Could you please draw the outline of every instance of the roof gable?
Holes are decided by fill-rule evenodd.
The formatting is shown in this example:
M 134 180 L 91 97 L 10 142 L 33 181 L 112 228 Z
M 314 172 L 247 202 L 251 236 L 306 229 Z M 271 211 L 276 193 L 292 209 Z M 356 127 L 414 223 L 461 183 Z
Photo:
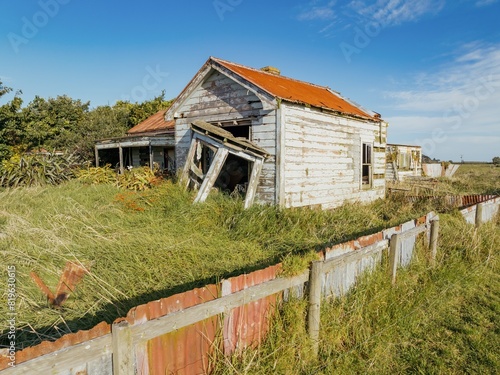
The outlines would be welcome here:
M 262 102 L 264 109 L 277 108 L 277 99 L 299 104 L 328 110 L 350 116 L 373 121 L 381 121 L 380 115 L 374 112 L 369 111 L 343 97 L 338 93 L 325 86 L 321 86 L 252 68 L 213 57 L 210 57 L 180 94 L 166 113 L 165 118 L 171 120 L 175 119 L 177 110 L 195 89 L 210 75 L 213 70 L 218 70 L 253 92 Z
M 265 91 L 271 95 L 286 101 L 326 109 L 350 115 L 379 121 L 379 116 L 361 108 L 327 87 L 313 84 L 266 72 L 215 58 L 211 58 L 216 62 L 222 66 L 237 74 L 244 79 Z

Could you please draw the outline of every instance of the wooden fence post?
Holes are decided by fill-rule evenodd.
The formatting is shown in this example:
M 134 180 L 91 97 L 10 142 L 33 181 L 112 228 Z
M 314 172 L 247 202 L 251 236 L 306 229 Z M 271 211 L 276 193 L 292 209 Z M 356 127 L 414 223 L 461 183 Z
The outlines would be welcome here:
M 308 319 L 308 333 L 313 345 L 313 352 L 316 357 L 319 349 L 320 316 L 321 298 L 321 293 L 322 269 L 323 261 L 314 261 L 311 268 L 309 282 L 309 296 Z
M 431 265 L 435 267 L 437 253 L 437 249 L 439 230 L 439 216 L 437 216 L 431 221 L 430 238 L 429 248 L 430 252 L 430 257 Z
M 131 331 L 128 322 L 124 320 L 118 323 L 114 323 L 112 326 L 112 349 L 113 375 L 135 375 L 135 367 L 133 357 L 133 351 Z
M 399 258 L 399 250 L 401 242 L 400 234 L 393 234 L 391 237 L 390 243 L 389 262 L 389 272 L 391 276 L 392 284 L 395 284 L 396 280 L 397 266 L 398 268 Z
M 475 223 L 475 227 L 478 228 L 480 227 L 483 221 L 482 219 L 483 217 L 483 203 L 478 203 L 476 206 Z

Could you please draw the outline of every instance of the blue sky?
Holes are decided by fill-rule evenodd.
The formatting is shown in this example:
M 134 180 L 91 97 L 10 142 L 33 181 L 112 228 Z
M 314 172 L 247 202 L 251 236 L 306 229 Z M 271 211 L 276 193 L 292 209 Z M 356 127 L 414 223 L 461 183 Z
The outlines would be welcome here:
M 120 99 L 139 101 L 152 98 L 165 89 L 168 99 L 177 96 L 210 55 L 257 68 L 268 65 L 276 66 L 287 76 L 331 87 L 366 108 L 380 113 L 389 124 L 389 141 L 393 143 L 422 144 L 425 154 L 444 160 L 490 160 L 500 152 L 500 0 L 384 0 L 322 1 L 200 0 L 170 1 L 146 0 L 140 1 L 48 0 L 0 0 L 0 78 L 6 85 L 23 91 L 22 97 L 27 104 L 36 94 L 45 98 L 65 94 L 73 98 L 91 102 L 91 106 L 113 104 Z M 11 95 L 2 98 L 0 104 L 11 99 Z

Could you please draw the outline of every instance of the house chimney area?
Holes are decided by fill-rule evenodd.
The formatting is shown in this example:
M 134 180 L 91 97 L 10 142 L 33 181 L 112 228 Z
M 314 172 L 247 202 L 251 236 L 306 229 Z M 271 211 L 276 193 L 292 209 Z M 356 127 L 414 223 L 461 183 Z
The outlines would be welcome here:
M 277 68 L 272 66 L 266 66 L 260 69 L 260 70 L 265 72 L 268 73 L 279 76 L 281 75 L 280 69 Z

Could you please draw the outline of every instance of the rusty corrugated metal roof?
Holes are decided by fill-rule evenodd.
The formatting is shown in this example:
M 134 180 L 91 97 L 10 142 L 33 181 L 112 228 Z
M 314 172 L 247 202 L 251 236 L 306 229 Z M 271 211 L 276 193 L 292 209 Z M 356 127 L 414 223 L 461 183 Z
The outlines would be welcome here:
M 174 129 L 175 125 L 175 121 L 165 121 L 165 114 L 166 110 L 162 110 L 146 119 L 129 130 L 126 134 L 133 135 L 143 133 L 156 132 L 170 129 Z
M 327 87 L 305 82 L 247 67 L 238 64 L 211 57 L 212 60 L 240 76 L 273 96 L 289 102 L 298 103 L 326 109 L 346 114 L 378 121 L 381 117 L 377 114 L 371 114 L 352 103 Z

